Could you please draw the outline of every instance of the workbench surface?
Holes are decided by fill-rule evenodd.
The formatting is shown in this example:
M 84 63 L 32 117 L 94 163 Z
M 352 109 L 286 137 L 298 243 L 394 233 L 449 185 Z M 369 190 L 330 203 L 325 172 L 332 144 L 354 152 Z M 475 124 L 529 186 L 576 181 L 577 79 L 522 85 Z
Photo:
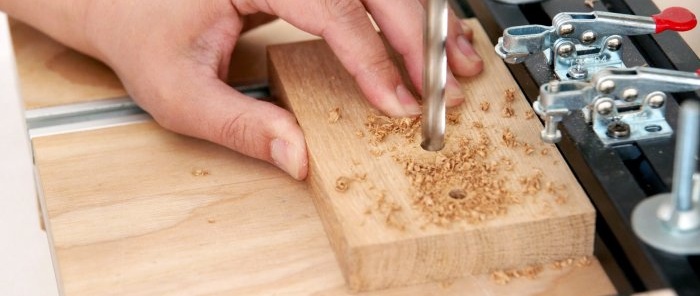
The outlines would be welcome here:
M 210 143 L 170 133 L 151 122 L 91 131 L 38 138 L 33 141 L 36 161 L 42 182 L 66 295 L 258 295 L 338 295 L 349 294 L 305 183 L 295 181 L 271 165 L 241 155 Z M 22 24 L 13 23 L 19 71 L 27 108 L 33 108 L 123 95 L 124 91 L 108 68 L 90 59 L 64 48 Z M 457 280 L 374 292 L 366 295 L 464 295 L 515 295 L 534 294 L 595 295 L 614 294 L 615 290 L 598 262 L 594 260 L 591 265 L 580 267 L 574 265 L 558 270 L 547 268 L 534 279 L 521 278 L 504 285 L 497 284 L 486 275 L 473 276 Z M 271 26 L 272 37 L 262 38 L 255 30 L 251 34 L 257 42 L 279 41 L 278 36 L 296 36 L 301 39 L 309 38 L 281 23 Z M 264 52 L 251 51 L 258 54 L 257 61 L 264 61 Z M 257 63 L 251 63 L 253 69 L 261 69 Z M 238 75 L 244 80 L 252 76 Z M 279 34 L 279 30 L 292 33 Z

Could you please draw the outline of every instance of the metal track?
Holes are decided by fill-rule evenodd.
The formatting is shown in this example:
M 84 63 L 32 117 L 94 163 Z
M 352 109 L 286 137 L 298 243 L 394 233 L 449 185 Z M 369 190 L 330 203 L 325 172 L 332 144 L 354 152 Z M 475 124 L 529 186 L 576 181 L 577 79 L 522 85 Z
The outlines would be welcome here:
M 117 98 L 106 99 L 89 102 L 69 104 L 52 107 L 48 107 L 29 110 L 25 112 L 29 136 L 32 138 L 68 133 L 112 127 L 149 121 L 153 118 L 137 105 L 129 96 Z M 269 98 L 270 94 L 267 84 L 254 85 L 235 87 L 235 89 L 246 95 L 260 99 Z

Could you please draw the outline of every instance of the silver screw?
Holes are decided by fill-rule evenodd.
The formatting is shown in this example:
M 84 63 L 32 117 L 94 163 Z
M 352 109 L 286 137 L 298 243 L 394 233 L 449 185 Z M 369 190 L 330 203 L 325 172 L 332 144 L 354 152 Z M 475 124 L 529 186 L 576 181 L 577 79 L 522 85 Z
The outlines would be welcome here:
M 571 56 L 575 48 L 573 44 L 574 43 L 568 42 L 560 44 L 557 48 L 557 52 L 559 56 L 563 57 L 567 57 Z
M 603 116 L 606 116 L 612 113 L 614 109 L 614 104 L 611 99 L 607 98 L 603 98 L 605 99 L 599 99 L 598 103 L 595 105 L 595 109 L 597 113 Z
M 616 86 L 614 81 L 612 80 L 604 80 L 598 84 L 598 90 L 603 93 L 608 94 L 612 92 Z
M 659 92 L 653 92 L 647 97 L 647 101 L 648 105 L 652 108 L 658 108 L 662 107 L 665 103 L 666 97 L 665 93 Z
M 607 126 L 607 128 L 606 135 L 611 138 L 617 139 L 628 138 L 630 135 L 631 130 L 629 125 L 623 122 L 619 121 L 615 121 L 611 123 Z
M 634 100 L 638 97 L 638 90 L 634 88 L 628 88 L 623 91 L 622 96 L 625 101 L 630 102 Z
M 589 44 L 595 41 L 596 39 L 596 35 L 594 31 L 588 30 L 589 31 L 585 31 L 581 36 L 581 41 L 585 44 Z
M 622 44 L 622 41 L 620 37 L 612 37 L 608 39 L 606 43 L 606 46 L 608 50 L 615 51 L 619 50 Z
M 579 80 L 580 79 L 585 79 L 588 75 L 588 70 L 579 63 L 574 66 L 570 67 L 568 71 L 568 75 L 573 79 Z
M 571 24 L 564 24 L 559 27 L 559 35 L 563 36 L 566 35 L 570 34 L 574 32 L 574 26 Z

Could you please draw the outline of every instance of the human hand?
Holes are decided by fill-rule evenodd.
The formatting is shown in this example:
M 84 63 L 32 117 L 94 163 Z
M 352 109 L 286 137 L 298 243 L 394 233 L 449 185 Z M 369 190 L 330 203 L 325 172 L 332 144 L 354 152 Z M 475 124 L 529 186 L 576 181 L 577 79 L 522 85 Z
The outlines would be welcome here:
M 247 155 L 273 163 L 297 179 L 306 178 L 308 163 L 304 137 L 293 115 L 280 107 L 245 96 L 225 84 L 231 53 L 243 29 L 260 19 L 261 14 L 276 15 L 301 29 L 324 38 L 374 106 L 391 116 L 414 116 L 420 114 L 420 107 L 401 80 L 398 70 L 391 60 L 367 15 L 371 14 L 391 45 L 403 57 L 411 81 L 420 91 L 423 56 L 422 21 L 424 9 L 419 0 L 394 1 L 372 0 L 215 0 L 208 1 L 162 0 L 143 1 L 129 0 L 116 1 L 93 0 L 85 14 L 85 32 L 90 48 L 83 50 L 102 60 L 114 69 L 133 98 L 163 126 L 176 132 L 212 141 Z M 447 47 L 448 62 L 453 73 L 464 76 L 474 75 L 481 71 L 482 62 L 469 43 L 471 31 L 462 27 L 451 13 Z M 446 92 L 447 104 L 452 106 L 460 103 L 465 99 L 456 80 L 450 73 Z

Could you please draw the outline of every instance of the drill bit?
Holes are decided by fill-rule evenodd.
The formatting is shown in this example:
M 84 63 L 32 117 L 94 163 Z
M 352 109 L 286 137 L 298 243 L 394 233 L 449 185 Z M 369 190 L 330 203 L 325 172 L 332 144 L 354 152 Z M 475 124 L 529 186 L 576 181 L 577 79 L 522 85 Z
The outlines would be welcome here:
M 427 3 L 427 11 L 424 26 L 424 56 L 423 89 L 422 146 L 423 150 L 436 151 L 441 150 L 444 146 L 445 127 L 446 115 L 445 97 L 444 97 L 447 78 L 447 60 L 445 48 L 448 29 L 448 5 L 446 0 L 429 0 Z

